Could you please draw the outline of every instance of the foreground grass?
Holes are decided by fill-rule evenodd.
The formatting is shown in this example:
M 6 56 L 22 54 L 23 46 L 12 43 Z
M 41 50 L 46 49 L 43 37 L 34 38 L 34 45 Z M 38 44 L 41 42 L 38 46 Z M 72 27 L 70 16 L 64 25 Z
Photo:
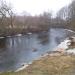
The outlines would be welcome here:
M 15 73 L 13 72 L 9 73 L 5 73 L 1 74 L 0 75 L 75 75 L 75 55 L 68 55 L 60 54 L 56 56 L 47 56 L 40 59 L 36 61 L 35 61 L 29 66 L 25 69 L 21 71 Z

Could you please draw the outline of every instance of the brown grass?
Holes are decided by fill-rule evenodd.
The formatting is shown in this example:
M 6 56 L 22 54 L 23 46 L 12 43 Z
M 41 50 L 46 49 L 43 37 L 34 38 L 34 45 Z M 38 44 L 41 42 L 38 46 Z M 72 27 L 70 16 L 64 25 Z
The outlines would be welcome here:
M 0 74 L 1 75 L 75 75 L 75 55 L 65 55 L 60 53 L 60 55 L 54 56 L 49 56 L 49 55 L 40 59 L 35 61 L 29 66 L 25 69 L 21 71 L 14 73 L 15 72 L 10 73 L 6 73 Z

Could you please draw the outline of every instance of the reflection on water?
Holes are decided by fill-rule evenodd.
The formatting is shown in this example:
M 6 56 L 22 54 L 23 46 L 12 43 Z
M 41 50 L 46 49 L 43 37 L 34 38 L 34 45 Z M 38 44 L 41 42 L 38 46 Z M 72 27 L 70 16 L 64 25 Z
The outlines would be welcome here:
M 75 35 L 63 29 L 50 29 L 50 31 L 48 32 L 42 32 L 38 34 L 34 34 L 21 36 L 15 36 L 6 38 L 0 39 L 0 71 L 14 70 L 15 69 L 21 66 L 21 64 L 25 62 L 26 63 L 31 62 L 36 59 L 42 54 L 46 53 L 47 51 L 51 51 L 62 41 L 67 37 L 71 35 Z
M 43 32 L 38 35 L 38 39 L 42 45 L 45 45 L 49 43 L 49 37 L 50 39 L 49 34 L 49 32 Z
M 6 38 L 2 38 L 4 39 L 0 39 L 0 48 L 6 48 Z

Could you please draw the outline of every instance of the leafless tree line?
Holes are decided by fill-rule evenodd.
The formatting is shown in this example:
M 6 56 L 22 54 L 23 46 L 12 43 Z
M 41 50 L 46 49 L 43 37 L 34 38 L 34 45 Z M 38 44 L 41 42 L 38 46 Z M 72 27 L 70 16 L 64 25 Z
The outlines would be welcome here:
M 22 16 L 14 14 L 13 10 L 12 9 L 6 2 L 2 0 L 1 2 L 0 0 L 0 28 L 3 29 L 27 29 L 28 31 L 28 29 L 33 31 L 45 29 L 48 29 L 51 22 L 51 13 L 47 12 L 43 12 L 45 13 L 38 15 L 40 16 L 34 16 L 28 15 L 24 13 Z
M 68 6 L 63 7 L 62 9 L 58 11 L 57 16 L 54 18 L 52 18 L 52 13 L 50 12 L 45 12 L 37 16 L 33 16 L 26 14 L 28 13 L 23 13 L 23 15 L 22 16 L 14 14 L 13 10 L 12 10 L 11 6 L 8 5 L 5 1 L 1 0 L 0 3 L 0 30 L 12 30 L 16 32 L 16 29 L 19 33 L 19 31 L 23 32 L 24 31 L 34 31 L 32 32 L 46 30 L 51 29 L 49 28 L 54 26 L 55 27 L 66 27 L 70 28 L 68 27 L 74 28 L 75 26 L 75 1 L 73 0 L 71 4 Z
M 75 30 L 74 26 L 75 28 L 75 0 L 72 0 L 72 3 L 68 6 L 63 7 L 57 14 L 57 18 L 58 17 L 62 19 L 64 19 L 65 23 L 65 24 L 67 27 Z

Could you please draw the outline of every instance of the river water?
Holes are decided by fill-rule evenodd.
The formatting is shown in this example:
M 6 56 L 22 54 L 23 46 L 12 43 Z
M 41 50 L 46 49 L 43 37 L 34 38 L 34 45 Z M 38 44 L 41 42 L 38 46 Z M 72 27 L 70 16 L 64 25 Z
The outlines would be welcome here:
M 47 32 L 42 32 L 35 34 L 31 34 L 20 36 L 14 36 L 3 38 L 0 39 L 0 72 L 12 70 L 14 70 L 22 66 L 20 65 L 23 63 L 27 63 L 31 62 L 36 59 L 37 59 L 43 54 L 44 54 L 49 51 L 53 51 L 54 48 L 59 44 L 66 38 L 71 36 L 75 34 L 67 30 L 63 29 L 55 28 L 53 28 L 51 29 Z

